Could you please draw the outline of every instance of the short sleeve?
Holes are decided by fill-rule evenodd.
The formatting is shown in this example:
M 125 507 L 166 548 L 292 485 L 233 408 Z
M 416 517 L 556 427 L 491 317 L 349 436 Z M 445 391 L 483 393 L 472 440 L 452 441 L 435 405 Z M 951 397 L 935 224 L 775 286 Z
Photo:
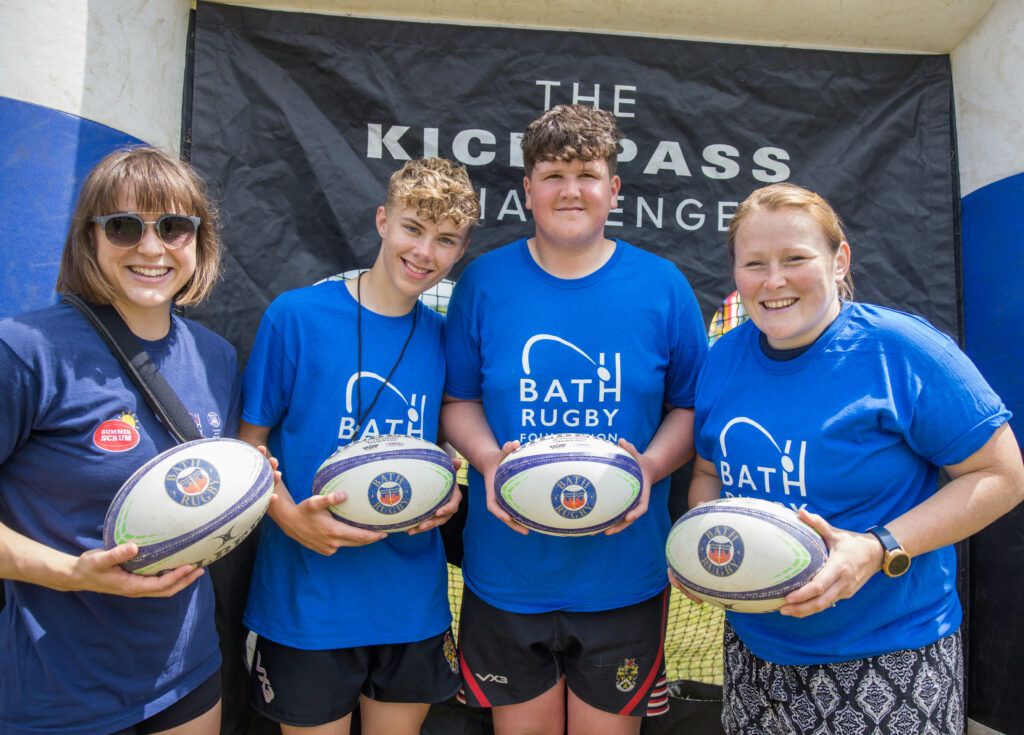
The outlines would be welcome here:
M 666 378 L 666 401 L 673 407 L 692 408 L 695 404 L 697 380 L 707 355 L 708 345 L 703 319 L 695 296 L 688 282 L 674 267 L 673 289 L 674 297 L 670 302 L 672 311 L 668 316 L 668 332 L 670 343 L 670 360 Z
M 285 340 L 274 320 L 273 305 L 262 318 L 242 382 L 242 419 L 251 424 L 267 427 L 277 426 L 287 412 L 296 374 L 295 366 L 291 361 Z
M 38 379 L 7 343 L 0 339 L 0 416 L 4 417 L 0 424 L 0 464 L 6 461 L 30 436 L 41 395 Z
M 477 313 L 476 294 L 471 269 L 467 269 L 454 289 L 447 314 L 445 328 L 446 378 L 445 393 L 459 399 L 472 400 L 480 398 L 482 394 L 482 361 L 479 336 L 480 325 L 475 317 Z
M 925 363 L 919 367 L 912 365 L 908 369 L 920 375 L 912 416 L 907 432 L 906 440 L 913 450 L 939 467 L 964 461 L 984 445 L 999 426 L 1009 420 L 1011 413 L 970 360 L 948 337 L 937 333 L 919 349 L 911 351 L 911 359 Z

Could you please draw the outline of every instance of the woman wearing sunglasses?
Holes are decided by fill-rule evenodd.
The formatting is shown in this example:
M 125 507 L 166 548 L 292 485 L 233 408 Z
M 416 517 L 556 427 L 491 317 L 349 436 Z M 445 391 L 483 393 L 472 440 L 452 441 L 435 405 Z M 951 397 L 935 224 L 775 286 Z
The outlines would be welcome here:
M 0 565 L 7 600 L 0 621 L 0 733 L 217 733 L 220 720 L 220 657 L 214 623 L 212 588 L 202 569 L 183 566 L 161 576 L 145 577 L 128 573 L 118 566 L 138 553 L 134 543 L 103 551 L 102 525 L 109 502 L 132 471 L 174 443 L 100 336 L 73 306 L 65 303 L 0 321 Z M 204 436 L 234 435 L 239 417 L 239 383 L 235 352 L 221 337 L 173 313 L 172 308 L 196 304 L 209 293 L 219 270 L 219 243 L 212 211 L 199 178 L 187 165 L 151 147 L 118 151 L 104 158 L 84 181 L 62 255 L 57 290 L 115 308 L 192 415 Z

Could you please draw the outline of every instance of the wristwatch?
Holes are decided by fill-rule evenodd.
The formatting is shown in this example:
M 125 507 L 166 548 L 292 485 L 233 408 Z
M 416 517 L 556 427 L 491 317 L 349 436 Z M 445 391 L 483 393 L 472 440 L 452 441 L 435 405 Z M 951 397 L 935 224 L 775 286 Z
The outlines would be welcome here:
M 880 541 L 884 551 L 882 566 L 883 573 L 889 577 L 898 577 L 902 575 L 910 568 L 911 558 L 888 529 L 883 526 L 879 525 L 867 530 Z

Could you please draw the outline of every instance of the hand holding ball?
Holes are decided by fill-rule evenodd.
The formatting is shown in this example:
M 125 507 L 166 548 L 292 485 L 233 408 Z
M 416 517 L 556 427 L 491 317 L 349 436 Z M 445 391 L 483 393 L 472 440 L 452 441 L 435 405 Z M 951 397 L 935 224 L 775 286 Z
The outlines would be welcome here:
M 232 439 L 200 439 L 176 446 L 156 456 L 133 473 L 114 497 L 104 520 L 103 540 L 106 550 L 128 542 L 138 545 L 138 555 L 121 565 L 127 570 L 144 575 L 151 575 L 187 564 L 205 566 L 222 557 L 238 545 L 257 525 L 269 503 L 274 483 L 274 473 L 267 459 L 248 443 Z
M 679 519 L 671 529 L 666 547 L 667 561 L 673 575 L 683 586 L 708 603 L 736 612 L 768 612 L 778 610 L 785 602 L 785 596 L 810 581 L 826 561 L 828 550 L 821 536 L 797 517 L 796 513 L 780 504 L 752 498 L 733 498 L 713 501 L 693 508 Z
M 453 462 L 440 447 L 419 438 L 397 435 L 380 435 L 353 442 L 338 450 L 322 463 L 314 478 L 312 491 L 314 495 L 324 495 L 337 491 L 345 491 L 347 498 L 329 509 L 339 520 L 356 527 L 375 531 L 396 532 L 407 530 L 430 518 L 451 498 L 455 474 Z
M 541 438 L 521 446 L 505 458 L 498 467 L 494 481 L 496 501 L 515 521 L 532 530 L 553 536 L 572 536 L 596 534 L 616 524 L 639 502 L 643 479 L 639 463 L 624 449 L 599 437 L 583 434 L 558 434 Z

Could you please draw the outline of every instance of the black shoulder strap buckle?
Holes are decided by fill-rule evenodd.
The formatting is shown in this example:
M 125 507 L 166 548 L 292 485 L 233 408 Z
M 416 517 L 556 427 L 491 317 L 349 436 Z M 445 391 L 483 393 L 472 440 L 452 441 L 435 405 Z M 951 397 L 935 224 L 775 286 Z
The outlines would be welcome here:
M 74 294 L 63 294 L 61 299 L 80 311 L 106 343 L 169 433 L 179 443 L 200 439 L 202 435 L 190 414 L 174 391 L 161 374 L 142 345 L 112 306 L 91 304 Z

